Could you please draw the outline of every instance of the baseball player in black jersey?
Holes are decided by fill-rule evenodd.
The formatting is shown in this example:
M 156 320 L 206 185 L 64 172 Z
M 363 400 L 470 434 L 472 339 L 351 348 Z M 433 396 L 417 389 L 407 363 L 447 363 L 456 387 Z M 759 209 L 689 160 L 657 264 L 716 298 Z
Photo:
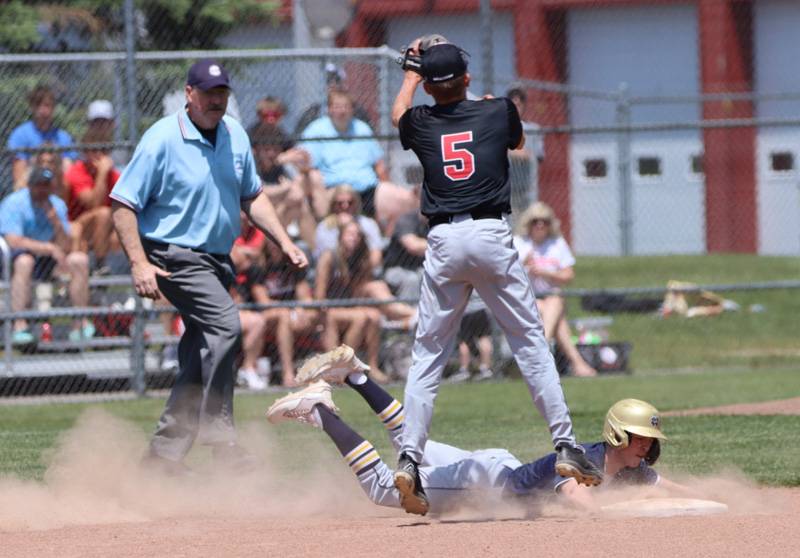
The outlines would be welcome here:
M 399 129 L 403 149 L 413 149 L 424 169 L 420 211 L 428 217 L 430 226 L 419 305 L 419 320 L 412 354 L 413 360 L 405 390 L 406 421 L 399 464 L 394 479 L 407 511 L 427 508 L 427 500 L 419 480 L 418 469 L 428 437 L 434 402 L 446 362 L 452 353 L 462 315 L 472 289 L 476 289 L 503 329 L 536 406 L 547 423 L 556 449 L 555 472 L 584 484 L 597 486 L 602 480 L 602 472 L 588 460 L 575 439 L 570 415 L 538 313 L 532 287 L 512 242 L 512 231 L 505 217 L 511 211 L 507 150 L 523 148 L 524 140 L 519 113 L 508 98 L 487 98 L 475 101 L 467 100 L 468 75 L 466 54 L 455 45 L 440 41 L 428 46 L 419 38 L 405 54 L 418 62 L 404 65 L 405 77 L 392 109 L 393 124 Z M 435 105 L 411 107 L 413 96 L 422 80 L 425 91 L 435 99 Z

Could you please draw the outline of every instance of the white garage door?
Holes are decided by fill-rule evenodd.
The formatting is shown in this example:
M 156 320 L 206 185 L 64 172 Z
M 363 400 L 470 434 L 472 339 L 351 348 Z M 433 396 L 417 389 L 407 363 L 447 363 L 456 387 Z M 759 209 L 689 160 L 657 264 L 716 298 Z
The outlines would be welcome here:
M 625 83 L 630 96 L 698 95 L 700 87 L 696 8 L 691 5 L 576 9 L 568 13 L 568 71 L 570 86 L 614 93 Z M 631 185 L 627 218 L 630 222 L 629 251 L 637 254 L 705 252 L 704 181 L 701 173 L 702 139 L 697 130 L 633 134 L 630 138 L 630 161 L 625 167 Z M 621 199 L 620 193 L 618 139 L 614 134 L 573 135 L 571 146 L 570 169 L 572 196 L 573 243 L 577 252 L 587 254 L 621 254 L 623 245 Z M 695 103 L 677 104 L 633 104 L 629 116 L 634 123 L 692 121 L 701 119 L 700 107 Z M 576 126 L 612 124 L 618 119 L 615 102 L 577 96 L 570 100 L 570 121 Z
M 765 128 L 759 129 L 757 139 L 758 223 L 759 253 L 800 255 L 800 200 L 798 166 L 800 129 L 783 127 Z M 800 4 L 792 0 L 763 0 L 755 3 L 755 72 L 756 90 L 761 93 L 800 92 L 800 72 L 796 71 L 800 53 L 800 41 L 796 38 L 800 24 Z M 800 113 L 800 101 L 764 101 L 757 104 L 756 110 L 759 117 L 782 118 L 797 118 Z

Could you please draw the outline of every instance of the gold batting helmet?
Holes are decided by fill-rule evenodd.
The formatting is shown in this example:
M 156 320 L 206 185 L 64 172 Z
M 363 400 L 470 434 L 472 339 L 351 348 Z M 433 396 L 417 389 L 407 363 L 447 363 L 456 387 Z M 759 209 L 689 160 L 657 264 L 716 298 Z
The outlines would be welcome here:
M 644 401 L 633 399 L 623 399 L 612 406 L 607 413 L 603 431 L 603 437 L 610 446 L 618 448 L 624 448 L 628 446 L 630 441 L 628 433 L 659 440 L 667 440 L 666 436 L 661 431 L 661 419 L 659 411 L 652 405 Z

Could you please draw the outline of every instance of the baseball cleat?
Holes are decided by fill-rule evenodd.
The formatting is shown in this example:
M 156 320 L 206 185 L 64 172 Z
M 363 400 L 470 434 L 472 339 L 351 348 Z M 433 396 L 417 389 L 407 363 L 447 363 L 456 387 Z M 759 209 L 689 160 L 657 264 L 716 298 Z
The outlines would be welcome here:
M 572 477 L 580 484 L 588 486 L 597 486 L 601 484 L 603 480 L 603 475 L 602 471 L 586 458 L 585 453 L 579 448 L 566 446 L 562 446 L 557 449 L 557 455 L 555 467 L 556 473 L 563 477 Z
M 327 382 L 320 380 L 299 391 L 290 394 L 274 402 L 266 414 L 267 419 L 274 424 L 293 420 L 304 424 L 308 424 L 318 428 L 321 427 L 313 412 L 315 405 L 322 404 L 335 413 L 339 412 L 332 400 L 331 387 Z
M 343 344 L 334 349 L 314 356 L 305 361 L 298 371 L 295 380 L 298 384 L 308 384 L 321 379 L 333 384 L 343 384 L 349 374 L 355 372 L 367 372 L 371 369 L 356 357 L 354 350 L 347 345 Z
M 429 507 L 429 503 L 421 485 L 417 464 L 411 459 L 402 453 L 398 464 L 398 468 L 394 474 L 394 483 L 399 492 L 401 505 L 406 512 L 423 516 L 427 514 Z

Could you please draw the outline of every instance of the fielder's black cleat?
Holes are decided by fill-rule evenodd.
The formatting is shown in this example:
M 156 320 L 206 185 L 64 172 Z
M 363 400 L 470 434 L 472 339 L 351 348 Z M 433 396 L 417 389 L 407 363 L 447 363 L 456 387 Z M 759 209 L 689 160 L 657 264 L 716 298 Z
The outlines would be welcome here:
M 421 485 L 417 463 L 404 453 L 400 455 L 397 469 L 394 474 L 394 483 L 400 494 L 400 502 L 405 512 L 425 516 L 429 508 L 429 503 Z
M 557 455 L 555 467 L 556 473 L 563 477 L 572 477 L 580 484 L 584 484 L 588 486 L 596 486 L 601 484 L 603 480 L 603 475 L 602 471 L 586 458 L 585 454 L 582 448 L 578 448 L 562 445 L 556 451 Z

